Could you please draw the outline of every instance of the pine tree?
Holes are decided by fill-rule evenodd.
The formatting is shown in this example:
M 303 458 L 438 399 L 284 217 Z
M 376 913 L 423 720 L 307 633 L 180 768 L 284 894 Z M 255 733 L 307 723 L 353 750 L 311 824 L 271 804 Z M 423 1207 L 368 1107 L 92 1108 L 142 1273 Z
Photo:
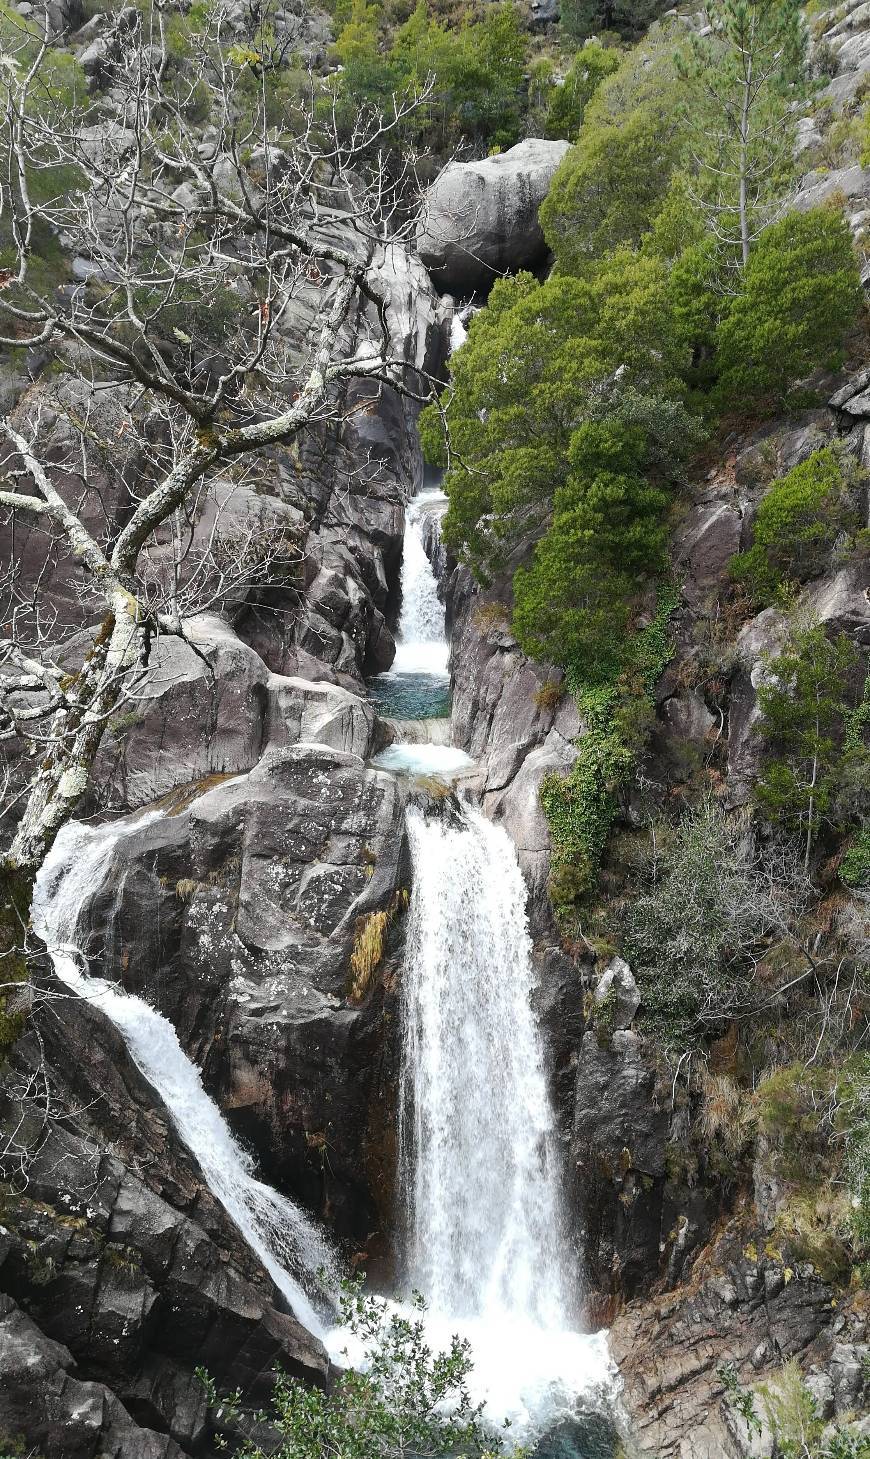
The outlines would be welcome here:
M 792 103 L 801 96 L 806 84 L 807 36 L 798 0 L 708 0 L 709 29 L 706 35 L 693 37 L 688 55 L 679 62 L 686 78 L 700 87 L 699 105 L 691 108 L 695 131 L 695 160 L 699 174 L 699 199 L 708 215 L 709 226 L 721 243 L 737 252 L 741 266 L 746 266 L 753 243 L 769 222 L 791 161 Z

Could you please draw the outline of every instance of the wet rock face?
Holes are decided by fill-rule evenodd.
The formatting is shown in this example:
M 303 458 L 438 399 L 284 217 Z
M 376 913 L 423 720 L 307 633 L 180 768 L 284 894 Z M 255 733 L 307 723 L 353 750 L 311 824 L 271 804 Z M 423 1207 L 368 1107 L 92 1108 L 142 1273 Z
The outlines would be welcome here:
M 462 296 L 488 290 L 497 275 L 535 266 L 546 258 L 546 246 L 537 216 L 555 170 L 569 148 L 569 142 L 527 139 L 501 154 L 478 161 L 448 164 L 426 196 L 426 214 L 417 238 L 418 253 L 439 289 Z
M 570 1152 L 572 1187 L 587 1269 L 597 1292 L 637 1291 L 659 1271 L 669 1118 L 667 1109 L 658 1108 L 655 1072 L 646 1064 L 637 1033 L 619 1028 L 610 1035 L 588 1030 L 576 1055 L 573 1118 Z
M 0 1080 L 0 1130 L 9 1178 L 0 1199 L 0 1436 L 22 1434 L 49 1459 L 103 1459 L 104 1455 L 173 1459 L 201 1451 L 209 1433 L 204 1392 L 192 1369 L 203 1363 L 219 1384 L 267 1397 L 276 1361 L 315 1384 L 326 1381 L 328 1364 L 321 1346 L 291 1317 L 273 1283 L 203 1183 L 196 1163 L 178 1141 L 168 1114 L 132 1063 L 117 1032 L 94 1008 L 65 994 L 46 973 L 40 979 L 42 1001 L 37 1025 L 18 1045 Z M 13 1180 L 13 1159 L 27 1157 L 27 1180 Z M 87 1057 L 70 1059 L 70 1049 L 87 1050 Z
M 401 888 L 408 888 L 410 871 L 404 833 L 404 792 L 397 777 L 367 769 L 358 756 L 336 749 L 305 744 L 268 754 L 252 773 L 220 783 L 185 808 L 149 824 L 122 842 L 115 872 L 90 910 L 95 952 L 120 971 L 127 989 L 145 994 L 172 1021 L 187 1052 L 203 1067 L 205 1081 L 234 1126 L 255 1149 L 267 1178 L 359 1245 L 381 1226 L 389 1200 L 379 1168 L 384 1106 L 391 1105 L 394 1014 L 390 985 L 402 934 Z M 369 986 L 350 999 L 351 959 L 357 935 L 372 912 L 390 911 L 382 955 Z

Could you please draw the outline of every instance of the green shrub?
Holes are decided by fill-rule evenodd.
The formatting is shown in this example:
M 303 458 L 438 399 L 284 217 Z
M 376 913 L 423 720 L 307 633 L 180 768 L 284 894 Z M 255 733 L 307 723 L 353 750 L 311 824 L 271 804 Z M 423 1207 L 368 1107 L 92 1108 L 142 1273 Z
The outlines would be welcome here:
M 666 554 L 668 493 L 647 476 L 646 440 L 640 431 L 613 420 L 587 423 L 573 434 L 568 454 L 572 476 L 555 494 L 553 522 L 536 548 L 533 566 L 516 571 L 513 629 L 523 650 L 532 657 L 570 669 L 586 681 L 607 680 L 621 664 L 632 594 L 642 579 L 663 570 Z
M 820 828 L 865 810 L 870 760 L 863 733 L 853 737 L 848 734 L 850 723 L 849 688 L 857 663 L 857 651 L 844 633 L 831 642 L 820 626 L 795 632 L 782 652 L 767 659 L 768 677 L 758 690 L 760 713 L 759 730 L 766 743 L 766 762 L 756 787 L 756 800 L 769 821 L 802 840 L 807 864 Z M 843 786 L 854 787 L 854 796 L 837 794 Z
M 473 318 L 466 343 L 451 360 L 452 384 L 445 401 L 453 451 L 445 482 L 450 506 L 443 523 L 444 541 L 484 576 L 499 569 L 516 546 L 546 524 L 556 493 L 580 468 L 572 466 L 571 445 L 576 426 L 587 417 L 623 416 L 626 430 L 645 429 L 649 451 L 660 461 L 672 448 L 682 452 L 692 433 L 685 411 L 679 408 L 679 354 L 672 342 L 666 271 L 661 261 L 624 252 L 614 255 L 587 280 L 555 275 L 541 286 L 528 273 L 495 283 L 488 306 Z M 441 448 L 441 415 L 431 406 L 422 417 L 424 449 L 431 460 Z
M 774 484 L 761 501 L 753 525 L 753 543 L 750 549 L 731 559 L 731 575 L 746 586 L 757 605 L 764 606 L 777 601 L 789 585 L 802 582 L 824 571 L 833 544 L 844 534 L 860 529 L 859 490 L 864 477 L 850 460 L 829 447 L 814 453 Z
M 759 876 L 756 855 L 741 823 L 728 817 L 720 804 L 708 796 L 684 815 L 673 830 L 665 823 L 656 824 L 652 845 L 653 854 L 646 879 L 636 886 L 623 915 L 623 948 L 634 970 L 642 994 L 644 1020 L 665 1042 L 683 1044 L 706 1028 L 720 1028 L 745 997 L 747 951 L 755 948 L 769 921 L 770 910 L 762 893 L 764 878 Z
M 603 81 L 618 69 L 621 60 L 617 51 L 603 48 L 599 43 L 590 42 L 578 52 L 562 84 L 553 90 L 544 125 L 545 136 L 552 138 L 571 138 L 579 132 L 589 103 Z
M 422 1299 L 417 1298 L 411 1315 L 362 1293 L 360 1281 L 342 1284 L 339 1315 L 341 1326 L 354 1335 L 367 1360 L 364 1368 L 341 1367 L 326 1392 L 278 1370 L 268 1413 L 261 1428 L 268 1435 L 264 1449 L 253 1438 L 244 1444 L 245 1459 L 262 1459 L 279 1454 L 298 1459 L 322 1459 L 326 1455 L 340 1455 L 344 1459 L 372 1459 L 376 1455 L 460 1454 L 469 1459 L 498 1459 L 499 1455 L 520 1454 L 519 1447 L 491 1427 L 470 1396 L 468 1380 L 472 1367 L 469 1345 L 454 1336 L 445 1350 L 433 1350 L 426 1340 Z M 234 1429 L 242 1394 L 221 1395 L 206 1370 L 195 1369 L 214 1417 Z
M 575 694 L 583 728 L 577 743 L 578 756 L 568 775 L 550 774 L 542 782 L 540 798 L 548 823 L 552 845 L 550 896 L 556 914 L 564 921 L 593 889 L 618 805 L 620 789 L 630 780 L 647 722 L 639 709 L 651 704 L 650 694 L 674 650 L 668 625 L 678 597 L 675 590 L 661 591 L 656 614 L 650 626 L 632 637 L 624 647 L 620 659 L 631 668 L 609 682 L 585 683 L 572 669 L 567 683 Z
M 857 889 L 870 888 L 870 827 L 862 826 L 839 864 L 839 878 L 849 887 Z
M 628 39 L 642 35 L 648 26 L 669 7 L 668 0 L 562 0 L 560 11 L 560 21 L 563 32 L 572 40 L 582 40 L 590 36 L 602 33 L 614 33 Z
M 743 273 L 743 287 L 716 331 L 718 380 L 717 401 L 721 406 L 759 414 L 779 407 L 792 385 L 820 365 L 830 364 L 841 346 L 845 331 L 856 319 L 862 306 L 860 274 L 848 225 L 838 210 L 828 206 L 791 214 L 769 227 L 757 242 Z
M 538 216 L 561 271 L 580 275 L 604 255 L 622 245 L 637 246 L 653 222 L 667 194 L 671 173 L 681 157 L 684 139 L 677 103 L 677 88 L 671 71 L 661 59 L 650 68 L 651 74 L 633 75 L 639 61 L 633 54 L 618 72 L 603 82 L 586 110 L 577 143 L 561 162 Z M 630 68 L 635 86 L 627 85 L 623 70 Z
M 458 28 L 451 29 L 420 1 L 389 43 L 383 38 L 384 18 L 380 6 L 355 0 L 334 45 L 334 55 L 344 69 L 338 81 L 339 91 L 353 107 L 361 101 L 382 106 L 395 94 L 421 90 L 430 76 L 435 80 L 430 100 L 408 119 L 407 130 L 440 151 L 465 138 L 508 147 L 520 137 L 525 102 L 528 37 L 517 6 L 508 0 L 488 7 L 479 20 L 467 18 Z

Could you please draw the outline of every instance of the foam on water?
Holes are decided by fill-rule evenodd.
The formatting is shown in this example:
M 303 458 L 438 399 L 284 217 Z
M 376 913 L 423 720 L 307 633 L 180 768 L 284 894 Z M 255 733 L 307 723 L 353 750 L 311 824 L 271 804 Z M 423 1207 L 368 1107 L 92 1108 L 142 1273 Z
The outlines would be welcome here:
M 395 743 L 376 755 L 371 762 L 377 767 L 411 775 L 435 775 L 449 778 L 474 767 L 475 762 L 468 754 L 452 746 L 428 743 Z

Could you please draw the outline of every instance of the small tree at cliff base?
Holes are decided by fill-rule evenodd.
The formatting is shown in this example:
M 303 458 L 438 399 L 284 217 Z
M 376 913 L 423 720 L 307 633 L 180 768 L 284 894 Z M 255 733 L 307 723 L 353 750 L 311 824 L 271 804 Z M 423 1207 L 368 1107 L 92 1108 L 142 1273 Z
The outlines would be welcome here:
M 375 1459 L 418 1459 L 422 1456 L 461 1455 L 465 1459 L 493 1459 L 509 1453 L 515 1459 L 523 1459 L 525 1451 L 509 1444 L 485 1421 L 482 1408 L 471 1399 L 468 1382 L 473 1366 L 468 1343 L 455 1337 L 447 1350 L 434 1351 L 427 1341 L 424 1319 L 365 1295 L 359 1282 L 345 1284 L 341 1297 L 340 1322 L 362 1352 L 358 1368 L 346 1367 L 328 1392 L 307 1386 L 281 1372 L 277 1374 L 271 1410 L 255 1417 L 268 1424 L 272 1436 L 266 1448 L 250 1440 L 234 1450 L 239 1459 Z M 205 1371 L 197 1372 L 207 1391 L 214 1422 L 225 1429 L 239 1430 L 239 1394 L 222 1399 Z M 421 1298 L 415 1302 L 419 1315 L 424 1311 Z

